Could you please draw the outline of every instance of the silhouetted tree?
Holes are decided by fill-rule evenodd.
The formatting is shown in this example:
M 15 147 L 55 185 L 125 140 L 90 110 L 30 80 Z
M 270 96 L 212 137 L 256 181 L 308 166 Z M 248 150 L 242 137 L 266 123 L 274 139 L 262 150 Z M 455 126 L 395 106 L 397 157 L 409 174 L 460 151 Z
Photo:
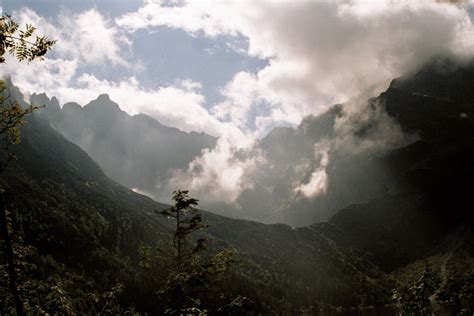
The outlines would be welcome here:
M 6 14 L 0 18 L 0 64 L 5 62 L 4 53 L 8 53 L 14 56 L 20 61 L 31 61 L 42 56 L 54 45 L 55 41 L 49 40 L 46 36 L 40 37 L 37 36 L 34 42 L 29 41 L 35 31 L 35 27 L 27 24 L 24 30 L 19 29 L 19 25 Z M 11 99 L 4 82 L 0 80 L 0 160 L 0 175 L 5 169 L 11 161 L 15 159 L 15 155 L 10 152 L 11 145 L 18 143 L 20 139 L 20 128 L 25 122 L 24 117 L 38 108 L 31 106 L 25 109 L 20 106 L 17 102 Z M 0 223 L 1 235 L 4 242 L 8 276 L 9 278 L 9 287 L 14 302 L 17 315 L 24 315 L 23 303 L 18 292 L 14 258 L 12 247 L 12 242 L 8 227 L 8 219 L 5 205 L 3 188 L 0 188 Z
M 232 271 L 236 262 L 236 258 L 233 250 L 225 249 L 212 255 L 204 251 L 207 247 L 207 239 L 204 232 L 197 232 L 209 226 L 203 222 L 201 214 L 196 208 L 199 200 L 189 197 L 188 191 L 180 190 L 173 192 L 174 206 L 158 213 L 173 221 L 175 227 L 171 246 L 160 245 L 155 253 L 152 248 L 145 245 L 139 248 L 142 256 L 142 266 L 150 267 L 153 260 L 166 268 L 165 281 L 158 292 L 158 298 L 160 306 L 165 314 L 196 314 L 209 311 L 214 312 L 224 312 L 231 308 L 233 310 L 241 308 L 247 301 L 246 297 L 240 296 L 232 296 L 222 285 Z
M 206 239 L 202 238 L 197 240 L 196 244 L 192 244 L 188 239 L 189 235 L 207 226 L 203 223 L 201 213 L 194 207 L 198 205 L 198 200 L 188 196 L 188 191 L 183 191 L 179 190 L 173 192 L 173 200 L 175 201 L 175 205 L 168 209 L 158 212 L 161 214 L 169 218 L 175 219 L 176 227 L 173 238 L 173 245 L 176 251 L 176 267 L 177 271 L 181 271 L 185 265 L 192 259 L 193 255 L 205 249 Z

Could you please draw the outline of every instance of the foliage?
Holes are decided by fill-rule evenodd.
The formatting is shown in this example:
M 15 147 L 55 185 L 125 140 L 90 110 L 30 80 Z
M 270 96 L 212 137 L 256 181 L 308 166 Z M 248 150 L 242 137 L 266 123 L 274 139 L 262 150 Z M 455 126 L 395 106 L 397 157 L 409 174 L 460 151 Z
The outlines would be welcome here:
M 158 212 L 164 216 L 174 218 L 176 227 L 173 238 L 173 246 L 175 249 L 175 256 L 177 268 L 179 272 L 190 260 L 192 261 L 194 255 L 205 249 L 207 240 L 203 238 L 198 239 L 194 246 L 187 237 L 191 234 L 207 226 L 202 222 L 202 217 L 199 211 L 194 207 L 198 205 L 198 200 L 188 196 L 188 191 L 177 190 L 173 192 L 173 200 L 175 201 L 175 205 L 169 208 Z
M 0 17 L 0 63 L 5 63 L 5 58 L 4 56 L 7 51 L 11 55 L 15 56 L 20 61 L 31 61 L 37 58 L 42 58 L 47 52 L 54 45 L 56 41 L 50 39 L 45 36 L 36 36 L 33 42 L 30 39 L 36 30 L 34 26 L 30 24 L 26 24 L 25 29 L 20 29 L 20 25 L 8 15 L 4 15 Z
M 40 108 L 40 107 L 31 105 L 23 109 L 17 101 L 12 100 L 7 89 L 4 81 L 0 80 L 0 148 L 2 159 L 0 162 L 0 173 L 4 170 L 11 161 L 15 159 L 15 155 L 10 150 L 11 145 L 18 144 L 20 141 L 20 129 L 26 122 L 25 118 L 27 115 Z
M 176 265 L 176 250 L 172 242 L 176 227 L 174 218 L 157 216 L 149 210 L 167 207 L 130 191 L 107 178 L 96 164 L 77 146 L 67 141 L 47 123 L 30 116 L 28 124 L 22 128 L 22 142 L 13 148 L 18 158 L 16 170 L 7 169 L 0 182 L 11 194 L 7 199 L 14 223 L 17 245 L 21 234 L 25 243 L 34 247 L 38 254 L 24 259 L 36 267 L 33 271 L 20 267 L 27 274 L 21 280 L 20 285 L 30 284 L 26 304 L 44 306 L 51 286 L 57 286 L 56 298 L 64 297 L 76 314 L 86 314 L 88 292 L 99 296 L 110 291 L 118 283 L 124 284 L 123 293 L 119 294 L 116 301 L 120 308 L 127 310 L 134 306 L 139 313 L 164 314 L 168 296 L 159 296 L 159 291 L 166 289 L 169 274 Z M 370 256 L 343 246 L 343 233 L 337 226 L 325 223 L 294 229 L 284 225 L 270 225 L 221 217 L 201 211 L 202 219 L 210 226 L 187 235 L 190 249 L 194 248 L 199 237 L 207 240 L 207 249 L 196 253 L 200 258 L 192 279 L 201 279 L 201 274 L 208 275 L 204 264 L 223 249 L 236 249 L 239 259 L 223 274 L 225 278 L 211 287 L 212 291 L 201 292 L 202 287 L 197 287 L 192 298 L 200 301 L 186 306 L 211 312 L 218 309 L 240 311 L 243 307 L 257 314 L 317 314 L 322 308 L 330 314 L 336 310 L 383 305 L 389 303 L 383 290 L 390 291 L 391 287 L 380 282 L 383 277 L 370 262 Z M 45 311 L 51 314 L 65 314 L 65 307 L 56 300 L 56 305 L 50 305 Z M 213 293 L 225 294 L 222 300 Z M 467 264 L 455 269 L 462 272 Z M 5 286 L 1 279 L 0 287 Z
M 58 263 L 51 255 L 41 255 L 36 247 L 26 244 L 20 240 L 15 243 L 15 255 L 21 294 L 26 314 L 58 314 L 71 315 L 76 314 L 115 315 L 129 313 L 133 313 L 133 309 L 126 309 L 121 306 L 118 300 L 123 291 L 124 285 L 120 282 L 103 289 L 98 287 L 93 280 L 81 273 L 68 271 L 63 264 Z M 7 289 L 0 286 L 0 300 L 5 303 L 0 309 L 0 313 L 13 314 L 11 295 Z M 0 285 L 8 278 L 4 265 L 0 264 Z
M 203 235 L 196 237 L 192 235 L 207 227 L 203 222 L 200 212 L 196 208 L 199 200 L 189 197 L 188 191 L 179 190 L 172 193 L 175 205 L 158 213 L 174 221 L 175 227 L 173 237 L 172 246 L 163 245 L 157 249 L 158 259 L 165 264 L 166 274 L 165 280 L 158 292 L 158 301 L 165 314 L 175 314 L 190 313 L 197 314 L 209 312 L 223 312 L 243 308 L 247 299 L 242 296 L 232 296 L 223 286 L 224 282 L 233 270 L 237 259 L 233 250 L 225 249 L 213 254 L 200 255 L 206 250 L 207 240 Z M 142 246 L 140 250 L 145 259 L 141 262 L 143 267 L 150 267 L 150 247 Z
M 20 62 L 25 60 L 30 61 L 36 58 L 40 58 L 54 45 L 55 41 L 50 40 L 44 36 L 40 37 L 36 36 L 35 43 L 28 40 L 35 31 L 35 27 L 27 24 L 25 30 L 20 30 L 18 23 L 12 20 L 10 16 L 0 16 L 0 64 L 5 62 L 4 54 L 7 52 L 15 57 Z M 9 151 L 11 145 L 18 143 L 20 138 L 20 127 L 25 124 L 24 117 L 28 114 L 32 113 L 37 107 L 30 106 L 29 108 L 23 109 L 18 102 L 11 100 L 3 81 L 0 82 L 0 174 L 4 172 L 7 166 L 16 156 Z M 10 234 L 8 225 L 9 219 L 5 205 L 3 188 L 0 187 L 0 232 L 2 236 L 4 247 L 4 255 L 6 262 L 9 288 L 14 302 L 16 315 L 21 316 L 24 314 L 24 304 L 19 293 L 17 281 L 17 269 L 13 250 L 14 246 Z
M 387 273 L 423 258 L 429 253 L 440 251 L 440 240 L 450 234 L 435 224 L 443 220 L 441 209 L 431 203 L 426 209 L 413 202 L 419 198 L 399 195 L 342 211 L 335 221 L 298 228 L 235 220 L 200 211 L 209 227 L 186 235 L 187 253 L 192 252 L 200 238 L 207 240 L 206 249 L 191 255 L 181 273 L 177 272 L 176 248 L 172 242 L 176 228 L 175 218 L 156 216 L 150 210 L 166 207 L 145 197 L 138 195 L 107 178 L 96 164 L 79 148 L 54 131 L 49 124 L 30 116 L 28 124 L 22 128 L 22 143 L 12 148 L 19 159 L 15 170 L 8 169 L 0 179 L 0 184 L 12 193 L 8 197 L 8 209 L 12 210 L 12 231 L 16 249 L 24 237 L 25 247 L 32 246 L 36 255 L 28 256 L 18 253 L 22 296 L 26 298 L 24 306 L 47 306 L 42 309 L 49 314 L 68 314 L 67 309 L 79 314 L 97 313 L 97 308 L 88 301 L 92 297 L 108 297 L 111 292 L 117 293 L 111 305 L 127 310 L 134 306 L 139 313 L 164 314 L 166 308 L 173 313 L 173 288 L 183 289 L 188 300 L 182 310 L 188 312 L 232 311 L 236 314 L 252 299 L 250 310 L 256 314 L 317 314 L 354 313 L 388 304 L 387 292 L 391 294 L 392 284 L 383 283 Z M 438 286 L 439 302 L 453 307 L 453 314 L 472 314 L 472 235 L 462 259 L 448 261 L 446 286 Z M 472 154 L 472 133 L 452 133 L 457 136 L 449 140 L 449 150 L 429 149 L 450 163 L 454 161 L 457 169 L 439 168 L 434 171 L 449 170 L 457 175 L 462 170 L 467 171 L 465 179 L 472 179 L 471 155 L 460 155 L 461 151 Z M 429 272 L 420 284 L 418 268 L 414 278 L 400 284 L 397 291 L 406 311 L 427 308 L 430 291 L 424 292 L 431 279 Z M 215 285 L 206 265 L 218 252 L 230 248 L 238 251 L 239 266 L 233 263 Z M 412 165 L 420 162 L 432 169 L 440 160 L 431 154 L 427 160 L 415 154 L 415 158 L 404 158 Z M 0 283 L 0 294 L 6 292 L 4 272 Z M 11 298 L 1 295 L 0 300 L 6 305 L 11 306 Z M 122 295 L 113 289 L 119 283 L 124 285 Z M 454 119 L 457 128 L 469 120 Z M 428 229 L 441 239 L 436 239 L 419 228 Z M 450 217 L 450 223 L 454 228 L 460 218 Z M 444 178 L 446 183 L 459 183 L 456 178 Z M 138 251 L 145 258 L 140 267 Z M 21 265 L 23 261 L 32 265 L 31 269 Z M 413 102 L 413 110 L 423 104 Z M 450 203 L 449 213 L 457 211 Z M 462 200 L 465 191 L 456 194 Z M 425 121 L 430 112 L 422 114 Z M 222 301 L 216 293 L 225 295 Z M 456 192 L 463 189 L 455 185 Z M 372 314 L 384 314 L 373 310 Z
M 409 314 L 431 314 L 431 304 L 430 297 L 435 293 L 436 287 L 436 278 L 430 266 L 426 265 L 422 274 L 416 282 L 408 285 L 404 285 L 400 288 L 393 290 L 393 300 L 400 311 Z

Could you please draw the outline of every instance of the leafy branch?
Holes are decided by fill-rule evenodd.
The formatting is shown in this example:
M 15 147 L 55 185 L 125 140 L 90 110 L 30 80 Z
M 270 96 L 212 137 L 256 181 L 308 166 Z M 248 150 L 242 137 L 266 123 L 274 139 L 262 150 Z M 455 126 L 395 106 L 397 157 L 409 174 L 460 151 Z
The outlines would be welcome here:
M 27 23 L 24 30 L 20 29 L 19 24 L 8 15 L 4 15 L 0 17 L 0 63 L 5 63 L 5 53 L 9 53 L 10 55 L 14 56 L 20 61 L 27 61 L 29 62 L 37 58 L 42 58 L 51 48 L 56 42 L 56 40 L 52 40 L 45 36 L 35 36 L 34 42 L 31 39 L 37 29 L 32 25 Z

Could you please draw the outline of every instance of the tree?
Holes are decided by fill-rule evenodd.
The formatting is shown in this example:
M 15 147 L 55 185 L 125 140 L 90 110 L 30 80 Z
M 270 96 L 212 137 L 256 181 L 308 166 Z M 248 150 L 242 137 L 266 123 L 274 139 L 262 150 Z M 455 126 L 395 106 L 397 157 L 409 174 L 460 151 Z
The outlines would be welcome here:
M 10 16 L 6 15 L 0 17 L 0 64 L 5 62 L 4 54 L 7 52 L 15 57 L 20 61 L 31 61 L 37 58 L 41 58 L 56 42 L 44 36 L 40 37 L 37 36 L 34 42 L 29 41 L 35 31 L 35 27 L 27 24 L 25 30 L 19 30 L 19 24 L 12 20 Z M 11 99 L 4 82 L 0 80 L 0 175 L 3 173 L 11 161 L 15 159 L 15 155 L 10 152 L 11 145 L 18 143 L 20 139 L 20 127 L 25 124 L 25 116 L 33 112 L 37 107 L 30 106 L 24 110 L 16 101 Z M 1 235 L 4 242 L 6 262 L 9 279 L 9 287 L 14 302 L 17 315 L 24 315 L 24 308 L 17 288 L 16 279 L 15 262 L 12 247 L 12 242 L 8 226 L 8 218 L 4 198 L 4 191 L 0 187 L 0 225 Z
M 225 288 L 224 282 L 231 272 L 236 262 L 236 258 L 233 250 L 227 249 L 222 250 L 212 255 L 206 252 L 208 241 L 204 233 L 199 231 L 209 226 L 203 222 L 201 214 L 196 208 L 199 200 L 189 197 L 188 191 L 179 190 L 172 193 L 175 205 L 158 213 L 173 221 L 174 231 L 171 245 L 161 245 L 154 250 L 150 247 L 145 245 L 139 248 L 142 258 L 142 267 L 151 267 L 153 261 L 164 267 L 166 271 L 165 280 L 158 292 L 158 300 L 163 313 L 177 315 L 190 313 L 195 314 L 209 312 L 224 312 L 230 309 L 239 309 L 246 303 L 247 299 L 241 296 L 231 296 Z
M 206 248 L 206 238 L 200 238 L 193 244 L 189 239 L 189 235 L 207 226 L 203 223 L 201 213 L 194 207 L 198 205 L 198 200 L 188 196 L 188 191 L 177 190 L 173 192 L 173 198 L 175 205 L 158 213 L 164 216 L 173 219 L 175 223 L 175 230 L 173 236 L 173 250 L 168 252 L 168 256 L 171 260 L 170 267 L 165 286 L 159 293 L 164 303 L 169 307 L 167 312 L 180 314 L 185 310 L 189 310 L 196 309 L 195 305 L 199 305 L 189 294 L 190 284 L 197 285 L 198 282 L 196 273 L 200 265 L 197 254 Z
M 31 61 L 37 58 L 40 58 L 46 54 L 49 49 L 54 45 L 56 41 L 49 39 L 45 36 L 36 36 L 34 41 L 30 41 L 36 29 L 33 25 L 27 23 L 24 30 L 19 28 L 19 24 L 12 19 L 10 15 L 4 15 L 0 17 L 0 64 L 5 62 L 4 54 L 7 52 L 11 55 L 16 57 L 20 61 Z
M 198 239 L 195 245 L 191 244 L 188 239 L 189 235 L 207 226 L 202 221 L 202 217 L 199 211 L 194 207 L 198 205 L 198 200 L 188 196 L 188 191 L 183 191 L 179 190 L 173 192 L 173 200 L 175 201 L 175 205 L 168 209 L 158 212 L 166 217 L 175 218 L 176 227 L 173 238 L 173 245 L 176 251 L 176 265 L 177 271 L 181 271 L 186 263 L 191 259 L 193 255 L 205 249 L 206 239 L 202 238 Z
M 20 139 L 20 129 L 26 122 L 25 117 L 41 107 L 37 106 L 30 106 L 26 108 L 22 108 L 18 102 L 12 100 L 4 81 L 0 80 L 0 153 L 1 157 L 0 164 L 0 175 L 4 172 L 10 163 L 15 159 L 15 155 L 10 150 L 12 145 L 19 143 Z
M 416 282 L 407 285 L 403 285 L 399 288 L 393 290 L 393 299 L 397 308 L 403 313 L 412 314 L 425 314 L 427 315 L 432 314 L 432 303 L 430 299 L 436 291 L 436 278 L 430 266 L 426 265 L 424 268 L 423 272 Z

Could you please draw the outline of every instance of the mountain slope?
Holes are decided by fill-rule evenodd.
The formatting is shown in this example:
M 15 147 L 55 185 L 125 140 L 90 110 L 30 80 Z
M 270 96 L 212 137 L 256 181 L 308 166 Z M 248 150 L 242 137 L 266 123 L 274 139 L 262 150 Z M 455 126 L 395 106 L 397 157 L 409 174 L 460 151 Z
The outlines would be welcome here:
M 161 124 L 152 118 L 142 114 L 131 116 L 121 110 L 115 102 L 111 101 L 108 95 L 104 94 L 83 107 L 75 103 L 66 103 L 61 109 L 56 98 L 49 99 L 45 94 L 33 94 L 30 99 L 33 104 L 47 105 L 45 109 L 41 111 L 40 115 L 49 119 L 54 127 L 68 139 L 77 144 L 89 154 L 103 169 L 108 176 L 125 186 L 155 195 L 163 181 L 169 177 L 174 169 L 186 168 L 191 161 L 200 154 L 203 149 L 215 147 L 216 139 L 206 134 L 193 132 L 187 133 Z
M 332 106 L 328 111 L 316 117 L 308 117 L 297 128 L 278 128 L 262 139 L 260 147 L 272 168 L 265 172 L 274 175 L 257 178 L 255 188 L 276 188 L 266 192 L 267 205 L 263 205 L 268 215 L 264 222 L 282 222 L 297 226 L 304 226 L 316 221 L 326 221 L 339 210 L 352 204 L 367 203 L 374 199 L 380 199 L 390 193 L 414 190 L 431 190 L 425 195 L 436 197 L 447 195 L 446 201 L 459 205 L 466 205 L 468 182 L 472 175 L 474 121 L 474 107 L 472 91 L 474 76 L 474 62 L 462 64 L 446 59 L 435 59 L 417 72 L 394 80 L 386 91 L 379 96 L 363 102 L 355 100 L 356 106 L 350 104 Z M 314 152 L 326 148 L 330 158 L 325 169 L 328 178 L 325 194 L 307 197 L 295 191 L 295 183 L 308 183 L 313 171 L 317 169 L 320 163 Z M 401 137 L 401 142 L 389 143 Z M 241 200 L 241 205 L 252 205 Z
M 394 80 L 386 91 L 377 97 L 352 104 L 336 105 L 320 115 L 306 117 L 297 128 L 275 128 L 252 150 L 255 155 L 262 153 L 267 163 L 261 165 L 256 172 L 246 175 L 252 184 L 238 196 L 235 209 L 231 204 L 226 206 L 229 214 L 266 223 L 285 223 L 294 226 L 304 226 L 328 220 L 341 209 L 353 204 L 366 203 L 383 197 L 390 192 L 403 190 L 413 185 L 399 178 L 412 169 L 418 169 L 410 175 L 429 188 L 429 181 L 438 181 L 438 174 L 427 174 L 428 169 L 420 165 L 430 159 L 432 164 L 441 163 L 446 178 L 441 179 L 443 183 L 465 181 L 471 176 L 468 165 L 472 157 L 472 139 L 468 136 L 473 134 L 472 87 L 474 75 L 472 62 L 463 64 L 445 59 L 435 59 L 417 72 Z M 83 108 L 67 103 L 61 111 L 57 101 L 47 99 L 43 94 L 31 97 L 34 102 L 50 104 L 42 114 L 50 119 L 54 127 L 90 154 L 112 178 L 129 187 L 156 195 L 165 184 L 174 168 L 187 168 L 188 164 L 202 149 L 214 146 L 215 139 L 205 141 L 207 136 L 201 135 L 201 141 L 196 141 L 197 134 L 173 132 L 144 116 L 129 117 L 104 95 Z M 310 183 L 314 172 L 320 168 L 320 152 L 330 155 L 325 170 L 327 181 L 324 194 L 305 195 L 297 188 Z M 447 159 L 459 161 L 461 163 L 448 165 Z M 398 158 L 406 150 L 407 156 Z M 450 138 L 454 140 L 449 147 Z
M 370 202 L 347 207 L 331 218 L 330 222 L 343 230 L 345 234 L 335 238 L 339 244 L 352 246 L 372 254 L 372 261 L 399 281 L 406 284 L 400 287 L 408 293 L 406 282 L 433 282 L 433 288 L 427 298 L 439 314 L 456 314 L 463 309 L 471 310 L 474 295 L 472 287 L 473 269 L 473 237 L 474 217 L 472 211 L 472 179 L 474 175 L 474 107 L 472 91 L 474 80 L 474 64 L 460 66 L 448 60 L 439 60 L 411 76 L 394 80 L 387 91 L 378 98 L 390 115 L 394 117 L 407 132 L 416 132 L 421 138 L 416 142 L 388 153 L 383 159 L 385 165 L 394 177 L 389 191 Z
M 138 264 L 138 248 L 141 243 L 155 244 L 161 240 L 169 240 L 172 226 L 153 212 L 165 206 L 135 193 L 107 178 L 95 162 L 77 146 L 68 141 L 40 118 L 31 117 L 23 131 L 21 144 L 14 148 L 19 161 L 1 180 L 6 191 L 7 203 L 14 216 L 15 239 L 25 267 L 22 271 L 23 294 L 32 306 L 40 306 L 46 297 L 51 296 L 50 288 L 57 289 L 59 297 L 54 299 L 55 304 L 42 308 L 46 311 L 65 310 L 60 302 L 68 302 L 72 309 L 86 313 L 85 307 L 79 303 L 92 293 L 100 294 L 109 291 L 118 281 L 126 286 L 119 300 L 123 307 L 135 306 L 140 312 L 157 310 L 154 297 L 156 289 L 148 276 L 142 273 Z M 254 303 L 252 310 L 264 312 L 330 309 L 330 306 L 356 306 L 362 303 L 367 305 L 385 301 L 388 295 L 385 289 L 374 280 L 383 275 L 380 270 L 350 248 L 336 245 L 323 230 L 312 228 L 293 229 L 284 225 L 269 225 L 227 218 L 204 212 L 204 217 L 209 226 L 210 249 L 234 248 L 243 262 L 232 284 L 233 291 L 251 298 Z M 1 296 L 8 302 L 8 294 L 0 291 Z
M 384 108 L 407 132 L 421 135 L 417 141 L 376 156 L 363 154 L 349 159 L 346 168 L 329 169 L 330 175 L 344 175 L 345 170 L 356 170 L 351 182 L 367 181 L 366 188 L 375 184 L 374 178 L 362 176 L 376 163 L 390 176 L 375 196 L 365 196 L 364 201 L 344 207 L 326 222 L 299 228 L 278 224 L 270 225 L 233 219 L 202 212 L 209 227 L 210 251 L 230 247 L 236 250 L 243 264 L 235 270 L 230 289 L 252 299 L 251 310 L 265 314 L 306 312 L 332 315 L 337 310 L 347 313 L 393 315 L 396 309 L 407 313 L 424 311 L 447 315 L 468 314 L 473 310 L 473 218 L 470 203 L 473 153 L 472 102 L 462 96 L 446 101 L 446 94 L 436 94 L 441 88 L 426 90 L 433 82 L 453 80 L 457 95 L 471 86 L 469 68 L 435 68 L 419 79 L 416 75 L 395 80 L 387 91 L 373 104 Z M 22 143 L 15 147 L 19 162 L 0 179 L 6 191 L 7 203 L 14 217 L 13 223 L 17 252 L 22 264 L 22 293 L 33 306 L 37 305 L 50 312 L 73 309 L 78 313 L 88 313 L 92 307 L 83 304 L 92 294 L 96 296 L 106 293 L 118 282 L 126 286 L 118 301 L 123 308 L 134 306 L 141 312 L 154 313 L 158 308 L 155 297 L 158 274 L 144 274 L 138 263 L 138 246 L 143 243 L 154 245 L 161 240 L 169 240 L 172 229 L 168 222 L 152 212 L 166 206 L 133 192 L 109 179 L 85 152 L 67 140 L 40 117 L 31 117 L 22 134 Z M 297 137 L 301 143 L 292 146 L 308 148 L 317 135 L 331 135 L 331 120 L 339 116 L 337 109 L 322 119 L 307 119 L 309 126 L 299 132 L 288 130 L 275 132 L 271 137 Z M 4 290 L 5 276 L 0 265 L 0 295 L 7 309 L 9 297 Z M 276 148 L 268 141 L 266 145 L 276 153 L 286 151 Z M 315 204 L 304 210 L 317 212 Z M 46 298 L 55 304 L 44 305 Z M 304 134 L 309 140 L 300 141 Z M 287 163 L 285 155 L 279 160 Z

